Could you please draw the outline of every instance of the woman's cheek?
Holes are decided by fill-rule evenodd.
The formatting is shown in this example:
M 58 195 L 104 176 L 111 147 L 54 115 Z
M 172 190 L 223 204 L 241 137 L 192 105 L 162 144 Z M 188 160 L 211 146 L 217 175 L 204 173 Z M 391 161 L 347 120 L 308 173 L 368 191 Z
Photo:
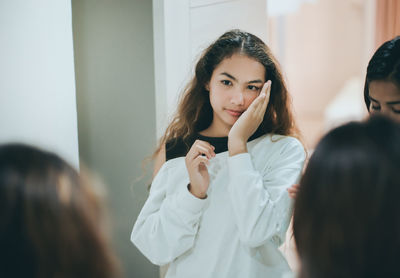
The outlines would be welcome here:
M 248 97 L 246 101 L 246 108 L 247 110 L 248 106 L 250 106 L 253 101 L 257 98 L 257 95 L 252 95 Z

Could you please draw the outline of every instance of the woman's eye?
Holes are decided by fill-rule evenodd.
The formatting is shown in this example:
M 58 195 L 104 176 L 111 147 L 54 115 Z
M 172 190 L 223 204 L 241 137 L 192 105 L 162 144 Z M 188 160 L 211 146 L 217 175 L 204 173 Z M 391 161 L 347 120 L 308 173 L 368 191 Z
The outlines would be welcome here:
M 220 82 L 224 85 L 228 86 L 232 85 L 232 82 L 228 80 L 223 80 Z
M 392 108 L 392 111 L 397 114 L 400 114 L 400 110 Z
M 253 85 L 249 85 L 248 88 L 249 89 L 253 91 L 258 91 L 261 89 L 258 87 Z
M 371 105 L 371 109 L 377 111 L 381 110 L 380 109 L 380 106 L 377 106 Z

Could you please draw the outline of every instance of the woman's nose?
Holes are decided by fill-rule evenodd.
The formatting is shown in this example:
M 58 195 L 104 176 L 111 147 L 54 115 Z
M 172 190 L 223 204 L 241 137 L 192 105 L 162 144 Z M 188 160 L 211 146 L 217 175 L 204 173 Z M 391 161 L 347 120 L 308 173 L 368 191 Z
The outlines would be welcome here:
M 390 117 L 391 113 L 391 109 L 388 107 L 384 105 L 381 106 L 381 111 L 380 109 L 379 113 L 384 115 Z
M 231 103 L 235 105 L 240 106 L 244 105 L 244 99 L 243 92 L 241 90 L 237 89 L 233 94 L 231 99 Z

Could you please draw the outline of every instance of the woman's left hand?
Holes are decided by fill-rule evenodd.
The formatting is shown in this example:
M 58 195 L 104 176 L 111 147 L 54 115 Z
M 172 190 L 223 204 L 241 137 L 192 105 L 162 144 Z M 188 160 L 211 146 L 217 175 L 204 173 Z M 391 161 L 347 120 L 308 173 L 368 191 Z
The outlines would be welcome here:
M 246 145 L 249 138 L 257 129 L 261 123 L 263 119 L 264 115 L 270 99 L 271 81 L 269 80 L 264 84 L 262 89 L 258 97 L 252 102 L 248 108 L 239 118 L 232 127 L 228 135 L 228 145 L 229 155 L 232 156 L 241 153 L 247 152 L 247 148 Z
M 289 188 L 287 190 L 290 197 L 290 198 L 295 199 L 296 199 L 299 189 L 300 185 L 299 184 L 295 184 L 293 185 Z

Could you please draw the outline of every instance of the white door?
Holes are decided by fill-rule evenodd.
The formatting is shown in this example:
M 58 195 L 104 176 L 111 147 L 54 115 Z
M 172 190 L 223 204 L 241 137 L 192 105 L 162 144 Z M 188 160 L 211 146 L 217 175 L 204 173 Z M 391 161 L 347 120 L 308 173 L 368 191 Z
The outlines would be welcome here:
M 255 34 L 266 42 L 267 36 L 267 25 L 266 0 L 153 0 L 154 47 L 155 59 L 157 136 L 160 137 L 177 106 L 178 95 L 180 94 L 192 75 L 196 61 L 203 49 L 227 30 L 238 28 Z

